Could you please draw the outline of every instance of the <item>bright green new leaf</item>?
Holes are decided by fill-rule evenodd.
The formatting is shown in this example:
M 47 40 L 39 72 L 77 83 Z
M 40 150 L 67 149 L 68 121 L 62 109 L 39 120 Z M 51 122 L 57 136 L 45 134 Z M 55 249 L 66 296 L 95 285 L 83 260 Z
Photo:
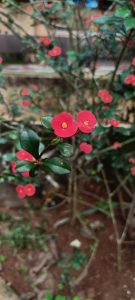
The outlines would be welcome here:
M 135 18 L 131 17 L 129 18 L 124 21 L 124 26 L 125 24 L 126 31 L 133 29 L 135 29 Z
M 131 12 L 129 8 L 125 7 L 119 7 L 115 12 L 115 16 L 122 18 L 126 18 L 130 16 L 131 14 Z

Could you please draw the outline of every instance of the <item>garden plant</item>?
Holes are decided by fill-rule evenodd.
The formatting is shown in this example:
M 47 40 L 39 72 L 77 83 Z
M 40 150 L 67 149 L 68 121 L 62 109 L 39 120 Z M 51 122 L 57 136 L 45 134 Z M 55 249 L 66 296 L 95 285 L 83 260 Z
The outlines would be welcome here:
M 122 247 L 126 239 L 128 232 L 134 221 L 135 201 L 135 134 L 135 111 L 135 8 L 134 1 L 120 0 L 111 1 L 108 10 L 101 14 L 96 13 L 87 18 L 87 7 L 82 10 L 80 4 L 76 5 L 75 1 L 61 1 L 57 3 L 40 5 L 31 0 L 31 10 L 23 8 L 13 0 L 5 0 L 7 11 L 0 10 L 1 22 L 20 38 L 27 51 L 34 53 L 35 64 L 51 67 L 57 75 L 50 104 L 47 100 L 47 92 L 52 93 L 52 85 L 44 87 L 44 81 L 40 80 L 35 83 L 26 82 L 23 88 L 18 86 L 9 103 L 2 92 L 6 89 L 7 81 L 3 74 L 3 70 L 6 63 L 6 57 L 1 54 L 0 61 L 0 81 L 1 85 L 0 100 L 1 105 L 0 128 L 1 132 L 0 143 L 4 148 L 7 144 L 6 152 L 2 157 L 0 176 L 0 182 L 9 182 L 13 184 L 19 198 L 32 197 L 36 195 L 38 188 L 42 186 L 44 191 L 44 182 L 48 180 L 48 174 L 52 184 L 59 184 L 65 179 L 65 188 L 59 196 L 67 201 L 70 212 L 65 220 L 73 225 L 78 221 L 83 228 L 88 229 L 85 220 L 85 212 L 88 213 L 90 208 L 99 209 L 96 205 L 92 205 L 82 199 L 82 203 L 88 209 L 83 213 L 80 207 L 80 196 L 83 191 L 92 196 L 95 200 L 106 199 L 113 225 L 117 252 L 117 265 L 120 272 L 122 268 Z M 34 37 L 26 33 L 24 29 L 20 27 L 12 16 L 8 14 L 8 10 L 32 17 L 33 24 L 41 24 L 47 29 L 47 36 Z M 67 46 L 63 47 L 57 37 L 58 23 L 61 29 L 67 32 Z M 101 197 L 87 188 L 92 181 L 103 187 L 103 193 Z M 100 75 L 99 69 L 104 61 L 104 67 L 108 62 L 113 62 L 113 68 L 109 73 Z M 118 210 L 124 219 L 124 224 L 122 230 L 118 224 Z M 98 242 L 94 235 L 95 247 L 91 250 L 94 255 Z M 40 121 L 36 119 L 34 113 L 38 114 Z M 58 296 L 54 299 L 67 299 Z M 48 296 L 45 300 L 53 299 Z M 76 296 L 74 300 L 80 299 Z

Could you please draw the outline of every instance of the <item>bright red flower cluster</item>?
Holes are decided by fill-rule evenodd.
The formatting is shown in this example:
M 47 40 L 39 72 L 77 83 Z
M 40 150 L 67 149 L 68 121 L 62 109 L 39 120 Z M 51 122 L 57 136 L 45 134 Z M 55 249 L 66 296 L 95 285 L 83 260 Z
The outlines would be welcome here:
M 54 46 L 54 48 L 48 51 L 48 55 L 52 57 L 56 57 L 61 55 L 62 53 L 62 49 L 58 46 Z
M 30 90 L 28 89 L 23 89 L 21 92 L 22 97 L 23 96 L 27 96 L 30 95 Z
M 127 85 L 131 85 L 135 86 L 135 75 L 132 74 L 128 76 L 124 79 L 124 83 Z
M 34 158 L 30 153 L 23 149 L 21 150 L 20 150 L 16 153 L 16 157 L 20 160 L 24 161 L 25 160 L 32 162 L 34 159 Z
M 104 103 L 111 103 L 113 99 L 112 95 L 110 94 L 108 90 L 104 89 L 103 89 L 99 91 L 98 94 L 98 95 Z
M 54 133 L 58 136 L 64 138 L 70 137 L 74 135 L 77 131 L 78 127 L 77 123 L 73 121 L 73 119 L 72 115 L 66 112 L 63 112 L 53 118 L 52 123 L 52 128 L 54 129 Z
M 77 116 L 78 126 L 81 132 L 85 133 L 89 133 L 93 132 L 94 129 L 96 125 L 97 121 L 93 113 L 89 111 L 84 111 L 86 110 L 79 112 Z
M 31 104 L 29 100 L 25 99 L 27 100 L 23 100 L 22 102 L 22 106 L 25 108 L 30 107 Z
M 114 149 L 118 149 L 122 147 L 122 143 L 121 143 L 117 141 L 112 144 L 114 145 L 112 145 Z
M 36 193 L 36 189 L 34 185 L 32 184 L 28 184 L 24 185 L 19 185 L 16 187 L 16 191 L 19 198 L 24 198 L 25 196 L 29 196 L 29 197 L 34 195 Z
M 82 142 L 80 145 L 80 150 L 85 153 L 88 154 L 90 154 L 91 153 L 93 148 L 92 149 L 92 145 L 85 142 Z
M 53 118 L 52 123 L 52 128 L 54 129 L 54 133 L 58 136 L 64 138 L 70 137 L 75 135 L 76 134 L 78 129 L 82 132 L 85 133 L 91 133 L 94 129 L 96 125 L 97 121 L 93 113 L 89 111 L 82 111 L 78 113 L 77 118 L 77 122 L 74 121 L 72 115 L 66 112 L 63 112 Z
M 120 121 L 119 121 L 115 119 L 111 119 L 107 121 L 107 124 L 113 126 L 114 127 L 118 127 L 120 125 Z
M 51 44 L 51 38 L 48 36 L 44 37 L 43 37 L 38 40 L 42 43 L 41 44 L 47 47 Z

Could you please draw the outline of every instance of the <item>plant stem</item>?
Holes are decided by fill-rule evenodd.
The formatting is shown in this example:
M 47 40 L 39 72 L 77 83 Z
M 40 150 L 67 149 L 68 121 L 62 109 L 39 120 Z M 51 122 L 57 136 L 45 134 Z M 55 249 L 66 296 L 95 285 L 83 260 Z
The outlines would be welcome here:
M 122 270 L 121 269 L 121 249 L 119 241 L 120 241 L 119 236 L 118 226 L 117 221 L 115 215 L 114 209 L 113 207 L 111 193 L 107 178 L 104 168 L 101 169 L 101 170 L 104 181 L 104 182 L 106 189 L 108 197 L 108 201 L 111 217 L 114 229 L 115 236 L 117 248 L 117 257 L 118 271 Z M 99 163 L 101 163 L 100 159 L 98 158 Z
M 125 41 L 123 45 L 123 49 L 122 47 L 120 54 L 116 63 L 115 69 L 111 79 L 110 86 L 110 88 L 112 88 L 115 78 L 116 75 L 120 64 L 122 59 L 123 59 L 123 57 L 125 53 L 127 46 L 128 43 L 131 38 L 133 30 L 130 30 L 129 34 L 127 35 Z

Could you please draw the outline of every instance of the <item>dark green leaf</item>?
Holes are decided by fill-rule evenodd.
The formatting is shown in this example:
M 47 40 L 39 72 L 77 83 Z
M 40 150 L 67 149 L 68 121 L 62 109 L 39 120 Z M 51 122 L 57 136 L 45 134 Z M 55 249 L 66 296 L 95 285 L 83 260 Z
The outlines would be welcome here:
M 130 136 L 131 133 L 129 132 L 131 131 L 125 128 L 120 127 L 117 129 L 117 133 L 118 132 L 126 136 Z
M 71 170 L 71 169 L 68 162 L 58 157 L 56 157 L 49 159 L 45 160 L 43 167 L 45 169 L 49 171 L 53 171 L 52 172 L 60 175 L 64 174 L 68 174 Z
M 58 148 L 61 154 L 66 157 L 69 157 L 73 155 L 73 146 L 71 144 L 65 143 L 63 143 L 59 145 Z
M 25 130 L 21 132 L 20 137 L 20 143 L 23 149 L 27 151 L 31 154 L 37 159 L 38 159 L 39 155 L 39 147 L 40 141 L 39 137 L 33 130 L 29 129 L 27 130 Z

